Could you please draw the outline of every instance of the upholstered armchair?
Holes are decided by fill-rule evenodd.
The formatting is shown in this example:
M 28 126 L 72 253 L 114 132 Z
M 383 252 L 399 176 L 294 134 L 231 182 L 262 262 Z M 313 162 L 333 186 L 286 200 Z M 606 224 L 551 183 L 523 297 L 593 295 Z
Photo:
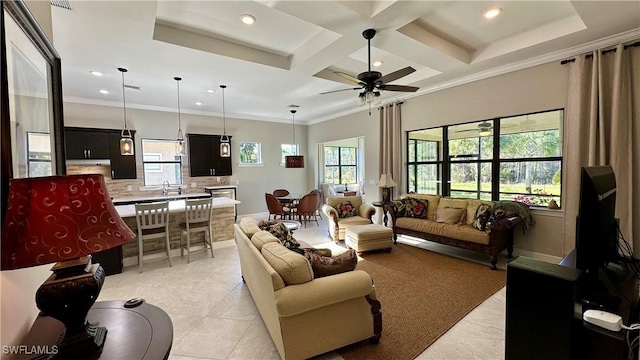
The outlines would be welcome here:
M 335 243 L 345 239 L 346 228 L 350 226 L 357 225 L 371 224 L 375 209 L 373 206 L 363 203 L 361 196 L 351 196 L 339 197 L 330 196 L 326 197 L 326 204 L 323 205 L 322 210 L 327 217 L 328 230 Z

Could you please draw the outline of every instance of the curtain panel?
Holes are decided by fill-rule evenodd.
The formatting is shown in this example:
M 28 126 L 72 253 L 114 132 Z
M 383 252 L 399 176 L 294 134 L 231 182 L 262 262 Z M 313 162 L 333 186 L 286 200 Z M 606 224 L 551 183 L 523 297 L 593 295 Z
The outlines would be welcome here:
M 398 184 L 396 188 L 396 194 L 397 196 L 403 187 L 401 178 L 402 172 L 402 142 L 401 119 L 401 103 L 398 102 L 393 104 L 385 105 L 379 108 L 380 118 L 380 161 L 379 166 L 380 174 L 391 174 L 394 181 Z M 381 193 L 380 189 L 380 196 L 382 197 Z
M 586 56 L 578 56 L 569 66 L 569 92 L 566 112 L 564 152 L 566 161 L 563 177 L 563 188 L 565 198 L 564 251 L 566 256 L 575 246 L 576 219 L 579 205 L 581 167 L 586 166 L 611 165 L 615 173 L 617 185 L 616 208 L 616 217 L 620 219 L 620 229 L 626 240 L 633 248 L 640 249 L 640 181 L 640 89 L 640 47 L 630 47 L 626 48 L 621 44 L 615 47 L 615 52 L 598 50 Z

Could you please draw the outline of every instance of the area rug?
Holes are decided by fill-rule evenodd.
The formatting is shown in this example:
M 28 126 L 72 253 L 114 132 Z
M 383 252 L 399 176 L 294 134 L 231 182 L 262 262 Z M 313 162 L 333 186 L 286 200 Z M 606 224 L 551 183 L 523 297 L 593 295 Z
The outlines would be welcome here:
M 358 263 L 357 268 L 368 272 L 373 279 L 383 315 L 383 331 L 379 344 L 360 342 L 335 351 L 346 360 L 395 359 L 393 360 L 413 359 L 477 306 L 504 286 L 506 281 L 506 272 L 502 270 L 490 270 L 488 262 L 484 265 L 404 244 L 397 243 L 390 252 L 367 252 L 361 255 L 363 259 Z

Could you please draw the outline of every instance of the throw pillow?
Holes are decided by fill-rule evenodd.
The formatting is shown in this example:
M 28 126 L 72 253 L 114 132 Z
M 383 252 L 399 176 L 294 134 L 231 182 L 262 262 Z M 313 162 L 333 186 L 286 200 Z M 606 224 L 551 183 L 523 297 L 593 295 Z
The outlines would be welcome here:
M 491 206 L 487 204 L 480 204 L 477 209 L 472 224 L 472 226 L 475 228 L 482 231 L 485 231 L 487 223 L 492 214 L 491 211 Z
M 358 214 L 358 209 L 354 207 L 352 203 L 349 201 L 344 201 L 339 205 L 337 210 L 339 218 L 345 218 L 355 216 L 359 215 Z
M 289 230 L 284 223 L 280 222 L 276 224 L 269 227 L 268 230 L 271 234 L 279 240 L 282 245 L 291 250 L 296 249 L 300 247 L 300 243 L 295 240 L 292 236 Z
M 466 213 L 465 209 L 460 208 L 446 207 L 438 207 L 436 214 L 436 221 L 442 223 L 453 224 L 457 224 L 463 221 L 464 218 L 466 218 Z
M 491 215 L 489 219 L 486 224 L 485 231 L 486 232 L 490 234 L 493 226 L 497 221 L 505 216 L 505 211 L 502 209 L 496 209 Z
M 352 249 L 348 249 L 347 251 L 338 255 L 331 257 L 324 256 L 311 252 L 306 252 L 305 256 L 310 262 L 315 278 L 333 275 L 354 270 L 357 264 L 357 256 L 356 251 Z
M 415 218 L 426 219 L 427 217 L 428 200 L 419 199 L 411 197 L 408 197 L 401 200 L 403 203 L 402 207 L 404 214 L 403 216 Z

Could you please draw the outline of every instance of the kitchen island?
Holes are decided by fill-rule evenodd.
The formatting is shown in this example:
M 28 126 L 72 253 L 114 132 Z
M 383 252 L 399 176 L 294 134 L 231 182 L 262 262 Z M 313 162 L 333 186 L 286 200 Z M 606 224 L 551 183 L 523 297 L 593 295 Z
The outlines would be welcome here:
M 207 198 L 212 196 L 208 193 L 193 193 L 189 194 L 175 194 L 144 197 L 117 198 L 112 200 L 118 213 L 133 232 L 137 234 L 137 227 L 135 211 L 135 203 L 145 203 L 169 200 L 169 216 L 170 244 L 172 252 L 172 256 L 179 255 L 180 233 L 180 228 L 178 224 L 185 221 L 185 199 Z M 212 206 L 211 224 L 213 229 L 212 234 L 212 242 L 216 242 L 233 239 L 234 210 L 239 201 L 232 199 L 220 197 L 221 198 L 211 198 Z M 138 248 L 138 241 L 134 239 L 123 246 L 123 259 L 133 258 L 129 261 L 125 261 L 125 265 L 130 265 L 132 261 L 137 264 Z M 146 240 L 144 246 L 144 254 L 164 253 L 164 239 Z M 204 233 L 192 234 L 191 246 L 204 245 Z

